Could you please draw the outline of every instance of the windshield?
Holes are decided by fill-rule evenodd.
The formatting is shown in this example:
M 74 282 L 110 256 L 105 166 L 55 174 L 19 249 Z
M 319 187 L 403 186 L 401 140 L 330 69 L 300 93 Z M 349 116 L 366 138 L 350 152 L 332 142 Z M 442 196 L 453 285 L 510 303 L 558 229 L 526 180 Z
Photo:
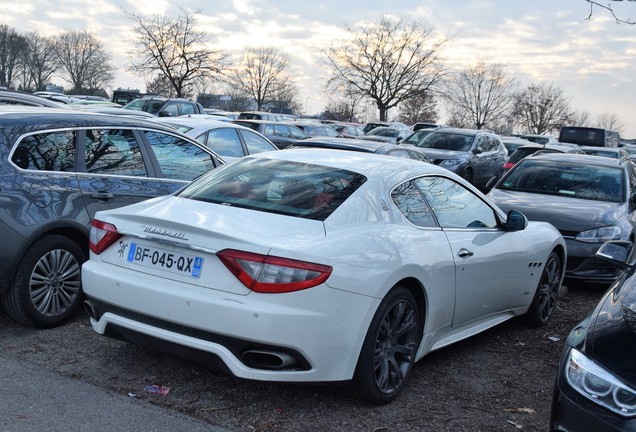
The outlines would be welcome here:
M 161 108 L 164 102 L 162 101 L 150 99 L 137 99 L 127 104 L 123 108 L 141 111 L 148 112 L 154 114 Z
M 305 163 L 264 159 L 243 159 L 225 167 L 221 170 L 216 170 L 182 190 L 177 196 L 213 203 L 317 220 L 324 220 L 367 180 L 363 175 L 344 170 Z
M 456 151 L 466 152 L 470 151 L 474 139 L 474 135 L 457 133 L 431 132 L 424 137 L 416 144 L 418 147 L 436 149 Z
M 503 190 L 565 196 L 573 198 L 621 203 L 625 201 L 624 183 L 622 169 L 615 167 L 588 165 L 565 162 L 543 161 L 524 159 L 514 168 L 497 188 Z

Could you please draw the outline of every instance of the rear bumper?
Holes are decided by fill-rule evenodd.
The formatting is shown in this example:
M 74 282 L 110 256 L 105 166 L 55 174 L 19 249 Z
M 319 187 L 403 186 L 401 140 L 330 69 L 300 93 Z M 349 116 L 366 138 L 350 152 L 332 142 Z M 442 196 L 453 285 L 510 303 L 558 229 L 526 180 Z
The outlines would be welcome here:
M 352 378 L 364 337 L 379 300 L 329 288 L 323 285 L 290 294 L 258 294 L 238 295 L 171 281 L 160 277 L 130 272 L 126 269 L 90 260 L 82 267 L 83 287 L 89 301 L 93 302 L 95 310 L 90 324 L 97 333 L 206 362 L 217 357 L 232 374 L 239 377 L 258 380 L 307 382 L 344 381 Z M 281 367 L 270 367 L 258 364 L 258 351 L 294 361 Z

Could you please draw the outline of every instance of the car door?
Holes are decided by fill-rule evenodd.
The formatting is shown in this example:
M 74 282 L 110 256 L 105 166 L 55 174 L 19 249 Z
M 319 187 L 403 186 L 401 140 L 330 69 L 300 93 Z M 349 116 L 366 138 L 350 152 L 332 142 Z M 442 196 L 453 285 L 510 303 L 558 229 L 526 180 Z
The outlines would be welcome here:
M 168 182 L 157 177 L 152 164 L 148 162 L 149 158 L 145 154 L 133 129 L 119 128 L 91 128 L 81 131 L 78 149 L 78 168 L 77 173 L 81 194 L 91 219 L 97 211 L 119 207 L 170 193 L 182 186 L 186 182 Z
M 513 307 L 529 303 L 520 292 L 525 291 L 519 287 L 520 276 L 529 272 L 524 240 L 519 232 L 507 232 L 501 228 L 495 210 L 480 197 L 457 182 L 445 177 L 430 176 L 418 179 L 417 184 L 431 207 L 438 223 L 445 233 L 451 248 L 455 266 L 456 293 L 453 326 L 458 327 L 480 318 L 497 314 Z

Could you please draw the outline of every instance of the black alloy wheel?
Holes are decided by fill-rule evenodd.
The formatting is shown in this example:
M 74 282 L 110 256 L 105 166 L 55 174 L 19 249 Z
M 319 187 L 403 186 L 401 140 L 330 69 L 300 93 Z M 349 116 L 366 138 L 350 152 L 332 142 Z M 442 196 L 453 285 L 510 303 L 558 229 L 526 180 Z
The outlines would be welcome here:
M 563 266 L 558 254 L 554 251 L 552 251 L 544 266 L 535 296 L 527 314 L 528 321 L 532 324 L 537 326 L 541 326 L 546 324 L 555 310 L 560 288 L 563 270 Z
M 375 404 L 382 404 L 387 403 L 395 399 L 402 389 L 414 365 L 415 357 L 422 336 L 422 325 L 420 316 L 414 296 L 408 289 L 397 285 L 384 299 L 378 308 L 369 328 L 363 345 L 353 381 L 354 389 L 362 399 Z

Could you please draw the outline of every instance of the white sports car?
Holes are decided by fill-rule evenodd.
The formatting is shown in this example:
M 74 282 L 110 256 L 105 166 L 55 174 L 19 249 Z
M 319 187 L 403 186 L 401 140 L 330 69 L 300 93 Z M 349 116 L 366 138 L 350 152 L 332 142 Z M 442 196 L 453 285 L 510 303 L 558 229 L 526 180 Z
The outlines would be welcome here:
M 377 403 L 391 402 L 401 391 L 415 362 L 429 352 L 468 337 L 522 313 L 536 324 L 544 324 L 553 313 L 564 270 L 566 248 L 563 238 L 551 224 L 530 221 L 514 210 L 506 215 L 469 184 L 446 169 L 407 159 L 334 150 L 301 149 L 262 153 L 216 169 L 175 194 L 96 214 L 90 234 L 91 255 L 81 271 L 91 324 L 98 333 L 204 361 L 219 360 L 235 376 L 257 380 L 319 382 L 349 381 L 362 398 Z

